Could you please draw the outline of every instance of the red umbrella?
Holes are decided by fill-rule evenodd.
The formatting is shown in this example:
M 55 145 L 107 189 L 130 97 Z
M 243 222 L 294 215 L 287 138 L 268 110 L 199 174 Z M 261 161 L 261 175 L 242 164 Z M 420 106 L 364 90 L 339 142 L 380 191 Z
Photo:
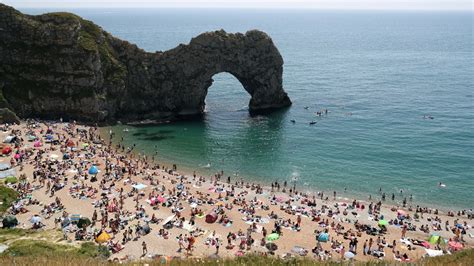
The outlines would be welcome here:
M 3 148 L 2 153 L 2 154 L 6 155 L 11 153 L 12 151 L 11 147 L 7 146 Z

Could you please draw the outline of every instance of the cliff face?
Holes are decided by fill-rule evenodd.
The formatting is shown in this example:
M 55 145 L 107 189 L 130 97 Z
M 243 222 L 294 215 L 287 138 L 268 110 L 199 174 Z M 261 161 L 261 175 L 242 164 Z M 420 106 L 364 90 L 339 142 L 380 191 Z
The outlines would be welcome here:
M 249 110 L 255 112 L 288 106 L 292 103 L 282 88 L 282 57 L 270 38 L 264 33 L 256 30 L 241 34 L 231 34 L 221 31 L 204 33 L 192 39 L 188 45 L 181 45 L 167 52 L 148 53 L 128 42 L 117 39 L 91 22 L 69 13 L 52 13 L 36 16 L 25 15 L 10 7 L 0 4 L 0 108 L 9 108 L 21 117 L 57 118 L 62 117 L 87 122 L 140 121 L 144 120 L 157 121 L 180 118 L 181 116 L 201 114 L 204 109 L 204 101 L 214 73 L 229 72 L 236 77 L 251 96 Z

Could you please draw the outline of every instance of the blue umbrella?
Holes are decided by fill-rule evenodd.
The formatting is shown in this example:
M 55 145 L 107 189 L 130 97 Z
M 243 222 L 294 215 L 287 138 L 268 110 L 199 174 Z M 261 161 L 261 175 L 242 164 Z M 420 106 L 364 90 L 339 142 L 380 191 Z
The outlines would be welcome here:
M 88 173 L 92 175 L 94 175 L 98 174 L 98 170 L 96 166 L 94 165 L 89 169 Z
M 47 141 L 48 140 L 52 140 L 53 139 L 53 135 L 49 134 L 47 135 L 46 136 Z

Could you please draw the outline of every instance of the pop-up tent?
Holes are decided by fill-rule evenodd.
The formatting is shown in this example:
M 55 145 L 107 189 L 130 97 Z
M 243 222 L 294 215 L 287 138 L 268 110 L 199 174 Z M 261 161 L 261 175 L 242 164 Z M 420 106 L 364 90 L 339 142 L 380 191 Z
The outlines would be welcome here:
M 320 233 L 318 237 L 318 241 L 323 242 L 327 242 L 329 239 L 329 234 L 327 233 Z
M 428 242 L 433 245 L 439 244 L 443 244 L 445 243 L 441 236 L 434 234 L 433 234 L 429 237 Z
M 273 233 L 269 235 L 268 235 L 266 240 L 269 241 L 274 241 L 279 239 L 280 237 L 281 236 L 277 233 Z
M 217 220 L 218 216 L 216 213 L 212 212 L 212 213 L 207 214 L 205 218 L 205 221 L 208 223 L 213 223 Z
M 104 231 L 103 231 L 95 238 L 96 242 L 100 243 L 104 243 L 108 241 L 111 238 L 109 234 L 108 234 Z
M 2 154 L 7 155 L 11 153 L 12 152 L 12 148 L 8 146 L 5 146 L 2 150 Z
M 12 143 L 16 141 L 17 140 L 17 136 L 8 136 L 4 139 L 3 143 Z
M 18 225 L 18 221 L 15 216 L 10 215 L 5 217 L 4 217 L 2 221 L 3 225 L 3 228 L 12 228 Z
M 98 170 L 96 166 L 94 165 L 92 166 L 91 166 L 88 172 L 89 174 L 94 175 L 98 174 Z

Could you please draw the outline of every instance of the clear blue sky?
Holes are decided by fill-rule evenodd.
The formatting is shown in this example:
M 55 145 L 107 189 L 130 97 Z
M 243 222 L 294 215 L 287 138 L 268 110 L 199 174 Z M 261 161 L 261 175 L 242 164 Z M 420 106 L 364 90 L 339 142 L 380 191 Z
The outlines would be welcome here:
M 0 0 L 0 2 L 18 8 L 26 8 L 30 7 L 41 8 L 47 7 L 68 8 L 91 7 L 133 7 L 137 8 L 150 7 L 198 7 L 209 8 L 213 7 L 220 8 L 230 7 L 251 8 L 307 8 L 330 9 L 374 9 L 403 10 L 472 10 L 473 7 L 472 0 Z

